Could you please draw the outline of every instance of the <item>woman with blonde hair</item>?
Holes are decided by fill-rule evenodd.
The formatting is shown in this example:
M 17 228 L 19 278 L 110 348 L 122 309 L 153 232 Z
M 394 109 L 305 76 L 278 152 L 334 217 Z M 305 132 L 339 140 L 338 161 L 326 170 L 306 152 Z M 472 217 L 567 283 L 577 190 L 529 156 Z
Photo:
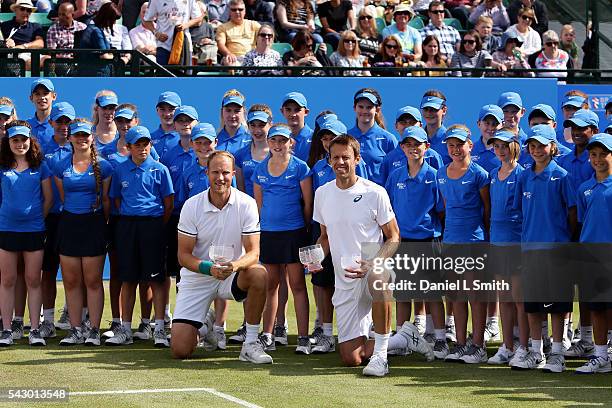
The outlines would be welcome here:
M 113 147 L 113 142 L 117 137 L 117 127 L 114 120 L 116 107 L 118 106 L 118 98 L 115 92 L 108 90 L 101 90 L 96 95 L 92 116 L 92 132 L 98 153 L 106 158 L 106 150 Z
M 532 28 L 532 24 L 535 24 L 536 18 L 533 9 L 529 8 L 521 8 L 519 12 L 519 16 L 517 24 L 510 26 L 506 31 L 506 33 L 510 33 L 514 35 L 514 39 L 518 36 L 522 37 L 523 41 L 521 48 L 525 55 L 529 56 L 539 51 L 542 47 L 542 41 L 539 33 Z
M 379 49 L 382 38 L 376 27 L 376 23 L 375 16 L 370 7 L 364 7 L 359 11 L 357 25 L 355 31 L 359 41 L 358 46 L 359 44 L 360 54 L 371 60 L 376 54 Z
M 357 37 L 355 33 L 347 30 L 341 34 L 338 50 L 333 53 L 329 58 L 334 66 L 345 67 L 363 67 L 366 60 L 364 56 L 360 54 L 360 51 Z M 370 76 L 369 71 L 343 71 L 343 76 Z

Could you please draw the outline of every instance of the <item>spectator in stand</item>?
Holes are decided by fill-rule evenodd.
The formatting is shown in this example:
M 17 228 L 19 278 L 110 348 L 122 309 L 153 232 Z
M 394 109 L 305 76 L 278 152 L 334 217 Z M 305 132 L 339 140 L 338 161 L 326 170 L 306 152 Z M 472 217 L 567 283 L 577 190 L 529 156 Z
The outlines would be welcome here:
M 577 69 L 579 68 L 578 57 L 578 47 L 575 41 L 576 37 L 575 30 L 571 25 L 567 24 L 562 27 L 560 35 L 560 44 L 559 48 L 564 51 L 568 53 L 573 63 L 573 67 Z
M 410 6 L 406 4 L 400 4 L 395 8 L 394 15 L 394 24 L 384 28 L 382 33 L 383 39 L 393 34 L 400 42 L 403 54 L 409 61 L 419 61 L 422 55 L 422 38 L 418 30 L 408 25 L 410 19 L 414 17 L 414 12 Z
M 122 24 L 130 31 L 137 26 L 137 21 L 139 17 L 142 22 L 142 13 L 141 15 L 142 6 L 149 1 L 144 0 L 119 0 L 118 5 L 122 15 Z
M 477 22 L 479 17 L 483 15 L 491 17 L 493 21 L 493 33 L 500 34 L 504 32 L 509 27 L 510 23 L 507 11 L 501 0 L 484 0 L 484 2 L 474 8 L 469 17 L 469 22 L 475 25 Z
M 422 16 L 423 16 L 426 21 L 429 17 L 429 13 L 432 0 L 414 0 L 412 5 L 413 9 L 414 10 Z
M 491 67 L 501 71 L 503 64 L 497 62 L 493 62 L 491 54 L 487 51 L 482 49 L 482 43 L 479 35 L 476 30 L 469 30 L 464 36 L 459 51 L 453 55 L 450 64 L 450 68 L 486 68 Z M 457 76 L 483 76 L 483 73 L 476 73 L 456 71 L 450 75 Z
M 423 41 L 423 55 L 421 60 L 418 65 L 425 68 L 447 68 L 446 58 L 440 53 L 440 43 L 438 38 L 433 35 L 428 35 Z M 439 71 L 415 71 L 412 76 L 445 76 L 447 72 Z
M 353 31 L 347 30 L 342 33 L 338 48 L 329 58 L 334 66 L 345 67 L 363 67 L 365 62 L 367 63 L 366 58 L 362 55 L 360 53 L 357 36 Z M 343 71 L 341 75 L 348 76 L 370 76 L 369 71 Z
M 279 53 L 271 48 L 274 41 L 275 34 L 273 25 L 269 23 L 263 23 L 257 33 L 255 48 L 247 53 L 244 58 L 242 65 L 246 67 L 256 66 L 259 67 L 279 67 L 283 66 L 283 62 Z M 248 70 L 247 75 L 282 75 L 282 70 Z
M 394 21 L 394 13 L 395 7 L 399 4 L 399 0 L 388 0 L 385 5 L 384 7 L 383 16 L 386 25 L 391 25 Z
M 492 54 L 500 48 L 501 44 L 501 38 L 498 36 L 492 35 L 493 25 L 493 21 L 491 17 L 482 15 L 478 19 L 475 28 L 479 34 L 481 38 L 482 42 L 482 48 Z
M 47 48 L 52 49 L 74 49 L 74 44 L 75 32 L 85 30 L 86 25 L 80 22 L 74 20 L 74 15 L 75 9 L 73 4 L 69 2 L 63 2 L 58 8 L 58 20 L 52 24 L 47 33 Z M 64 54 L 56 54 L 56 57 L 61 58 L 72 58 L 72 54 L 68 53 Z
M 491 75 L 502 75 L 507 77 L 516 76 L 531 77 L 535 76 L 533 72 L 523 73 L 512 73 L 506 72 L 506 70 L 515 69 L 527 69 L 531 68 L 528 63 L 523 53 L 520 48 L 523 42 L 521 35 L 508 31 L 502 35 L 502 48 L 501 48 L 493 54 L 493 61 L 502 65 L 506 68 L 501 68 L 501 73 Z
M 392 35 L 383 39 L 378 53 L 376 54 L 371 62 L 371 67 L 407 67 L 410 61 L 407 58 L 402 52 L 401 44 L 396 36 Z M 372 72 L 374 76 L 406 76 L 406 74 L 398 70 L 380 70 Z
M 228 0 L 207 0 L 206 2 L 208 11 L 209 21 L 213 26 L 213 27 L 218 28 L 222 24 L 228 22 L 230 19 L 230 8 Z
M 531 27 L 541 35 L 548 30 L 548 11 L 544 2 L 540 0 L 513 0 L 507 10 L 510 21 L 510 24 L 518 24 L 522 8 L 530 8 L 534 13 L 534 21 Z
M 551 30 L 545 32 L 542 36 L 544 48 L 537 56 L 535 63 L 535 68 L 542 69 L 558 69 L 564 71 L 558 72 L 541 72 L 537 73 L 537 77 L 554 77 L 563 78 L 567 76 L 568 63 L 570 63 L 570 58 L 568 53 L 559 49 L 559 38 L 556 32 Z
M 481 0 L 445 0 L 444 5 L 450 12 L 451 16 L 455 18 L 461 23 L 462 27 L 467 27 L 470 14 L 474 9 L 475 5 Z
M 192 39 L 194 50 L 194 57 L 196 57 L 198 64 L 212 65 L 217 63 L 217 56 L 218 50 L 215 38 L 215 30 L 211 23 L 206 21 L 207 10 L 205 5 L 198 0 L 197 4 L 201 11 L 203 16 L 201 24 L 190 27 L 190 34 Z
M 189 29 L 202 21 L 203 17 L 200 9 L 197 5 L 195 0 L 150 0 L 148 8 L 143 20 L 143 26 L 154 33 L 157 43 L 156 59 L 159 64 L 167 65 L 169 59 L 175 32 L 183 31 L 185 41 L 191 44 L 190 32 Z M 188 47 L 188 54 L 185 59 L 186 63 L 191 65 L 191 58 L 192 46 Z M 153 25 L 155 20 L 157 26 Z
M 245 0 L 246 14 L 246 18 L 250 20 L 256 21 L 262 23 L 266 22 L 274 25 L 274 15 L 273 11 L 274 7 L 274 3 L 264 0 Z
M 356 26 L 355 12 L 354 12 L 351 0 L 330 0 L 318 6 L 318 13 L 321 23 L 325 42 L 330 44 L 335 51 L 337 49 L 340 38 L 340 32 L 347 30 L 354 30 Z
M 310 32 L 306 30 L 302 30 L 296 34 L 291 43 L 293 49 L 285 53 L 282 58 L 283 62 L 285 66 L 294 66 L 319 67 L 331 65 L 326 55 L 326 48 L 325 44 L 320 44 L 316 50 L 314 38 Z M 310 71 L 287 71 L 288 75 L 301 76 L 317 76 L 324 75 L 323 71 L 312 70 Z
M 124 50 L 132 50 L 132 46 L 128 31 L 126 27 L 115 22 L 122 16 L 117 6 L 111 2 L 107 2 L 101 6 L 93 20 L 96 26 L 101 29 L 110 45 L 111 49 Z M 131 54 L 121 54 L 121 60 L 126 64 L 128 64 L 131 58 Z
M 153 61 L 156 61 L 157 41 L 156 43 L 155 35 L 149 30 L 144 27 L 142 23 L 144 16 L 148 7 L 149 2 L 144 2 L 141 7 L 140 15 L 141 24 L 133 28 L 129 32 L 129 34 L 133 49 L 140 51 Z
M 444 23 L 444 6 L 442 2 L 437 0 L 433 0 L 429 5 L 429 11 L 430 23 L 421 30 L 421 36 L 424 38 L 429 35 L 436 35 L 440 40 L 441 52 L 449 61 L 452 57 L 452 56 L 459 46 L 461 41 L 461 37 L 459 33 L 455 28 L 448 26 Z
M 382 37 L 377 30 L 375 19 L 375 16 L 370 7 L 365 7 L 360 10 L 358 17 L 358 23 L 355 31 L 359 40 L 359 47 L 361 55 L 362 55 L 369 59 L 373 58 L 378 51 Z
M 279 28 L 279 36 L 282 41 L 291 42 L 298 31 L 305 30 L 309 31 L 312 35 L 316 43 L 322 43 L 323 39 L 319 34 L 315 33 L 315 25 L 314 21 L 315 13 L 312 4 L 309 0 L 282 0 L 277 3 L 276 10 L 276 16 Z
M 533 29 L 531 25 L 535 20 L 535 14 L 531 8 L 523 8 L 519 14 L 519 19 L 518 23 L 509 27 L 507 31 L 516 35 L 520 35 L 524 41 L 521 49 L 527 57 L 541 50 L 542 44 L 540 34 Z
M 245 6 L 243 0 L 230 0 L 230 21 L 218 27 L 216 35 L 216 39 L 219 52 L 223 57 L 221 64 L 226 66 L 233 65 L 241 65 L 243 59 L 245 54 L 252 49 L 255 43 L 255 35 L 259 30 L 261 25 L 255 21 L 245 19 Z
M 5 41 L 6 48 L 13 49 L 39 49 L 44 47 L 43 31 L 40 25 L 29 21 L 31 14 L 36 9 L 30 0 L 18 0 L 9 8 L 16 14 L 12 19 L 1 23 L 0 30 Z M 26 65 L 26 70 L 30 70 L 30 65 L 31 53 L 19 53 L 19 58 L 25 61 Z

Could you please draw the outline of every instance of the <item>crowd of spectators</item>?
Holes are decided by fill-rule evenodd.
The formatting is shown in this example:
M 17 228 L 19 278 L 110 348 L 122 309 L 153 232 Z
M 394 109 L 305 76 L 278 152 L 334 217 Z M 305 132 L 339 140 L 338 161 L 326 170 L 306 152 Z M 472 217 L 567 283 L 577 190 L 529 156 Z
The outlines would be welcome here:
M 258 67 L 270 68 L 239 71 L 254 75 L 325 75 L 331 72 L 347 76 L 374 75 L 535 76 L 533 72 L 513 71 L 517 69 L 540 68 L 558 71 L 537 72 L 538 76 L 566 77 L 567 69 L 578 68 L 578 50 L 572 25 L 564 25 L 560 33 L 548 30 L 548 10 L 541 0 L 409 0 L 401 2 L 394 0 L 169 0 L 59 0 L 12 0 L 2 2 L 2 9 L 8 8 L 15 16 L 0 26 L 4 47 L 19 49 L 45 48 L 56 49 L 84 48 L 129 50 L 136 49 L 163 66 L 169 63 Z M 312 70 L 301 72 L 283 69 L 288 66 L 361 68 L 357 70 Z M 46 29 L 30 19 L 33 12 L 46 12 L 53 23 Z M 179 33 L 185 52 L 179 62 L 171 59 L 173 44 Z M 362 67 L 409 67 L 413 70 L 379 69 L 366 71 Z M 20 50 L 19 57 L 29 63 L 30 55 Z M 436 68 L 457 68 L 451 71 L 429 71 Z M 130 53 L 120 56 L 125 63 L 129 63 Z M 57 56 L 68 58 L 73 54 L 65 53 Z M 468 72 L 473 67 L 481 70 Z

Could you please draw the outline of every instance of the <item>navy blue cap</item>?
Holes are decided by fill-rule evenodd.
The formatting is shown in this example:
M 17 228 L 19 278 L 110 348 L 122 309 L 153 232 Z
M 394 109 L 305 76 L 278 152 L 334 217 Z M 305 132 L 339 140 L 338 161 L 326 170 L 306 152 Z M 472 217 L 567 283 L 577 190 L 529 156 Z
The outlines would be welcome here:
M 76 115 L 75 109 L 70 103 L 66 102 L 60 102 L 53 104 L 49 118 L 53 121 L 59 120 L 58 119 L 63 116 L 67 117 L 71 121 L 75 119 Z
M 115 118 L 122 118 L 130 120 L 132 120 L 137 112 L 127 107 L 125 107 L 120 109 L 115 112 Z
M 333 119 L 338 120 L 337 114 L 329 113 L 327 114 L 321 115 L 317 117 L 315 121 L 318 126 L 320 127 L 322 123 L 328 120 Z
M 528 144 L 529 141 L 533 139 L 541 143 L 542 144 L 547 145 L 552 142 L 557 142 L 555 130 L 551 126 L 543 124 L 533 126 L 528 133 L 528 138 L 526 139 L 525 144 Z
M 464 129 L 462 128 L 454 127 L 456 128 L 451 128 L 447 130 L 443 141 L 444 143 L 450 138 L 456 138 L 464 142 L 468 139 L 470 138 L 470 133 Z
M 71 134 L 82 133 L 92 134 L 92 126 L 90 123 L 84 122 L 74 122 L 70 124 L 70 132 Z
M 603 145 L 607 150 L 612 152 L 612 135 L 605 133 L 598 133 L 591 138 L 586 148 L 589 149 L 599 144 Z
M 498 106 L 493 104 L 489 104 L 484 106 L 480 109 L 478 121 L 482 121 L 488 116 L 493 116 L 497 121 L 500 125 L 503 121 L 504 115 L 502 109 Z
M 421 109 L 428 108 L 432 108 L 438 110 L 442 108 L 445 104 L 445 100 L 439 97 L 430 95 L 425 95 L 422 99 L 420 106 Z
M 402 144 L 406 142 L 406 139 L 411 138 L 421 143 L 425 143 L 428 142 L 428 137 L 426 131 L 422 128 L 418 126 L 410 126 L 405 128 L 402 134 Z
M 125 139 L 126 139 L 126 143 L 130 144 L 134 144 L 139 140 L 145 138 L 151 141 L 151 136 L 149 131 L 146 127 L 142 126 L 135 126 L 130 128 L 126 134 Z
M 249 123 L 255 120 L 257 120 L 265 123 L 269 122 L 270 118 L 270 117 L 265 111 L 257 110 L 256 111 L 252 111 L 248 113 L 247 118 L 247 122 Z
M 570 96 L 565 96 L 562 105 L 562 107 L 568 106 L 572 106 L 578 108 L 582 108 L 583 104 L 586 102 L 586 98 L 582 96 L 578 95 L 568 95 Z
M 230 104 L 236 104 L 240 106 L 244 106 L 244 101 L 245 101 L 243 97 L 236 95 L 231 95 L 223 98 L 222 102 L 222 106 L 226 106 Z
M 347 133 L 347 128 L 343 123 L 336 119 L 332 118 L 328 120 L 323 122 L 320 126 L 320 131 L 329 131 L 333 133 L 333 134 L 337 136 L 342 135 Z
M 366 99 L 373 103 L 374 105 L 378 106 L 380 105 L 377 96 L 370 92 L 365 91 L 360 93 L 355 96 L 354 101 L 358 101 L 360 99 Z
M 564 127 L 570 127 L 573 125 L 580 127 L 587 127 L 591 126 L 598 127 L 599 125 L 599 118 L 597 114 L 590 110 L 584 109 L 580 109 L 576 111 L 572 117 L 564 121 Z
M 497 105 L 502 109 L 509 105 L 514 105 L 519 108 L 523 108 L 523 104 L 521 96 L 515 92 L 503 92 L 499 97 Z
M 518 137 L 513 132 L 506 130 L 499 130 L 494 133 L 494 135 L 487 141 L 487 145 L 489 145 L 493 144 L 495 140 L 499 140 L 505 142 L 517 142 L 518 144 L 519 140 Z
M 289 128 L 284 126 L 273 126 L 269 131 L 267 137 L 271 138 L 275 136 L 282 136 L 291 139 L 291 132 Z
M 8 105 L 0 105 L 0 114 L 5 114 L 3 115 L 11 116 L 13 113 L 14 112 L 14 108 L 12 106 Z
M 533 114 L 538 111 L 542 113 L 548 118 L 554 121 L 556 121 L 556 114 L 554 110 L 550 105 L 542 104 L 537 104 L 531 108 L 531 111 L 529 115 L 528 119 L 531 119 Z
M 96 98 L 96 101 L 99 106 L 103 107 L 111 105 L 113 105 L 117 106 L 119 103 L 116 95 L 101 95 Z
M 518 43 L 519 48 L 524 42 L 524 38 L 513 30 L 509 30 L 509 31 L 504 32 L 501 38 L 501 43 L 500 50 L 504 50 L 507 42 L 512 39 L 513 39 L 517 40 L 519 44 Z
M 307 108 L 307 101 L 305 97 L 302 93 L 296 92 L 291 92 L 287 94 L 283 97 L 283 98 L 281 106 L 284 106 L 286 102 L 291 101 L 292 101 L 299 105 L 300 107 Z
M 199 138 L 204 137 L 208 139 L 212 142 L 216 141 L 217 134 L 216 136 L 216 131 L 213 125 L 209 123 L 203 122 L 193 127 L 191 135 L 191 140 L 194 141 Z
M 162 103 L 166 103 L 174 107 L 176 107 L 182 105 L 182 102 L 180 97 L 177 93 L 170 91 L 165 91 L 159 95 L 157 104 L 156 106 Z
M 9 138 L 11 138 L 17 136 L 21 136 L 30 137 L 31 135 L 31 131 L 27 126 L 23 126 L 19 125 L 18 126 L 14 126 L 8 129 L 7 132 Z
M 39 78 L 32 82 L 31 87 L 31 94 L 33 93 L 37 86 L 43 86 L 48 90 L 52 92 L 54 92 L 54 86 L 51 80 L 44 78 Z
M 400 118 L 400 117 L 407 114 L 414 118 L 417 121 L 422 123 L 423 122 L 421 112 L 417 108 L 410 106 L 405 106 L 397 110 L 396 117 L 396 123 Z
M 195 108 L 191 106 L 187 105 L 184 105 L 177 107 L 174 113 L 173 119 L 175 122 L 179 115 L 185 115 L 194 120 L 199 120 L 199 117 L 197 112 Z

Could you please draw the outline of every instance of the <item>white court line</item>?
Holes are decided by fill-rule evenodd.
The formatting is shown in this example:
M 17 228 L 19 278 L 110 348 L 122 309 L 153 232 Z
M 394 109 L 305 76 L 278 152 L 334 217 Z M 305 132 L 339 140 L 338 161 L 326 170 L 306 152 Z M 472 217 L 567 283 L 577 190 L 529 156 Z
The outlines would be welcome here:
M 213 388 L 171 388 L 169 389 L 151 389 L 129 390 L 118 390 L 96 391 L 91 391 L 69 392 L 69 397 L 76 396 L 101 395 L 139 394 L 146 393 L 167 393 L 190 392 L 205 392 L 227 400 L 248 408 L 263 408 L 257 405 L 218 391 Z

